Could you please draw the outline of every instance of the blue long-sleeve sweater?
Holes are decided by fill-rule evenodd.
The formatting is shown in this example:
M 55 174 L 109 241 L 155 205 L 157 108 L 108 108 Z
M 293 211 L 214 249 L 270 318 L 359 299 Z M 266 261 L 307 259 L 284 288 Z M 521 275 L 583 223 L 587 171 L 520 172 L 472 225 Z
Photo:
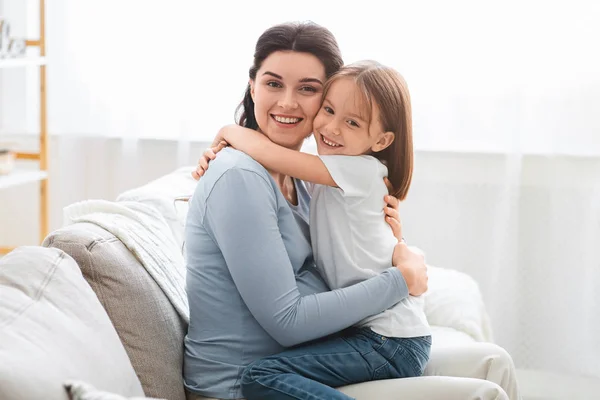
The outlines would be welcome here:
M 239 380 L 244 367 L 256 359 L 279 352 L 284 348 L 331 334 L 348 327 L 368 316 L 381 312 L 409 295 L 407 286 L 399 270 L 393 267 L 376 277 L 347 288 L 330 291 L 317 271 L 313 260 L 308 226 L 310 197 L 303 183 L 296 182 L 298 206 L 290 205 L 283 196 L 276 183 L 264 168 L 244 153 L 228 148 L 221 152 L 200 181 L 190 202 L 185 234 L 187 257 L 187 290 L 190 308 L 190 323 L 185 342 L 184 369 L 185 386 L 191 391 L 210 397 L 229 399 L 242 397 Z

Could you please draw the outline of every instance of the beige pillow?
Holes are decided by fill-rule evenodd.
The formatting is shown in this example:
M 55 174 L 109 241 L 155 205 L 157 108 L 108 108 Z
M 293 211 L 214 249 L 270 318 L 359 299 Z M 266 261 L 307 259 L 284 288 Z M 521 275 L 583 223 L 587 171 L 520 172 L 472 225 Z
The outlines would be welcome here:
M 76 260 L 83 274 L 106 311 L 122 342 L 147 396 L 172 400 L 186 400 L 183 381 L 183 364 L 184 338 L 187 331 L 187 326 L 160 288 L 132 253 L 116 237 L 100 227 L 89 223 L 78 223 L 55 231 L 46 238 L 44 245 L 49 247 L 60 248 Z M 107 389 L 96 385 L 101 390 Z M 95 384 L 91 380 L 83 380 Z
M 163 400 L 165 399 L 160 399 L 144 397 L 126 397 L 116 394 L 104 391 L 97 390 L 96 388 L 89 384 L 82 381 L 69 381 L 64 384 L 70 400 Z

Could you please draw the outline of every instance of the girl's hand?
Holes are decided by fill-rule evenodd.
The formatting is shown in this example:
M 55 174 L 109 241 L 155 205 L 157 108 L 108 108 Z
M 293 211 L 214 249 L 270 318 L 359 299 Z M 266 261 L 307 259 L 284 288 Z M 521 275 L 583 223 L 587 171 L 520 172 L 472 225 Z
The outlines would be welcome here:
M 391 195 L 384 196 L 384 200 L 387 205 L 383 208 L 386 215 L 385 219 L 392 229 L 394 235 L 399 242 L 403 241 L 401 222 L 398 210 L 399 206 L 399 200 L 395 197 Z M 393 192 L 393 188 L 390 182 L 386 176 L 384 180 L 390 194 Z
M 216 158 L 216 154 L 228 145 L 228 143 L 224 141 L 220 141 L 217 145 L 206 149 L 199 161 L 196 170 L 192 172 L 192 176 L 195 180 L 199 180 L 204 174 L 208 168 L 208 163 Z
M 423 253 L 409 247 L 404 242 L 400 242 L 394 247 L 393 259 L 392 261 L 394 266 L 400 270 L 406 282 L 410 295 L 415 296 L 419 296 L 426 292 L 428 288 L 428 281 L 427 268 Z

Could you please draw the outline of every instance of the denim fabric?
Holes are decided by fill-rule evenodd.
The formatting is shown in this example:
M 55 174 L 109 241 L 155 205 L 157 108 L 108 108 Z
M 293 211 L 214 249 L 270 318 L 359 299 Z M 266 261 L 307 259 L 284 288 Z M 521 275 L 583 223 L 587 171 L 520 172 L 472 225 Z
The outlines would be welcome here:
M 421 376 L 429 358 L 431 343 L 431 336 L 411 338 L 390 338 L 379 335 L 368 328 L 350 328 L 337 335 L 332 336 L 293 348 L 278 354 L 255 361 L 246 368 L 242 376 L 242 393 L 248 400 L 263 399 L 301 399 L 305 400 L 326 399 L 351 399 L 333 388 L 350 384 L 374 380 Z

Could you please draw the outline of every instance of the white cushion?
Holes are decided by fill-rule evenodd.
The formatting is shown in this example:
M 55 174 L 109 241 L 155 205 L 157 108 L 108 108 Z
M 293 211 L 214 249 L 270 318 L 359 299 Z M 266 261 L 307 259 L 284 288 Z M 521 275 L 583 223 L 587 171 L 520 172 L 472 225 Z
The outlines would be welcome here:
M 471 276 L 455 270 L 436 267 L 428 265 L 429 283 L 428 291 L 424 295 L 424 310 L 429 324 L 433 326 L 448 327 L 471 336 L 476 341 L 492 342 L 493 338 L 491 325 L 478 284 Z
M 116 332 L 95 294 L 82 276 L 79 267 L 70 256 L 58 249 L 38 247 L 21 247 L 0 259 L 0 400 L 42 399 L 49 400 L 68 400 L 67 393 L 63 385 L 66 380 L 83 380 L 100 389 L 127 396 L 144 396 L 143 390 Z
M 473 337 L 462 331 L 457 330 L 453 328 L 431 325 L 432 337 L 432 346 L 437 347 L 454 347 L 474 343 L 476 342 Z
M 64 384 L 70 397 L 70 400 L 164 400 L 166 399 L 161 399 L 146 397 L 126 397 L 116 394 L 104 391 L 97 390 L 96 388 L 86 382 L 78 381 L 69 381 Z

